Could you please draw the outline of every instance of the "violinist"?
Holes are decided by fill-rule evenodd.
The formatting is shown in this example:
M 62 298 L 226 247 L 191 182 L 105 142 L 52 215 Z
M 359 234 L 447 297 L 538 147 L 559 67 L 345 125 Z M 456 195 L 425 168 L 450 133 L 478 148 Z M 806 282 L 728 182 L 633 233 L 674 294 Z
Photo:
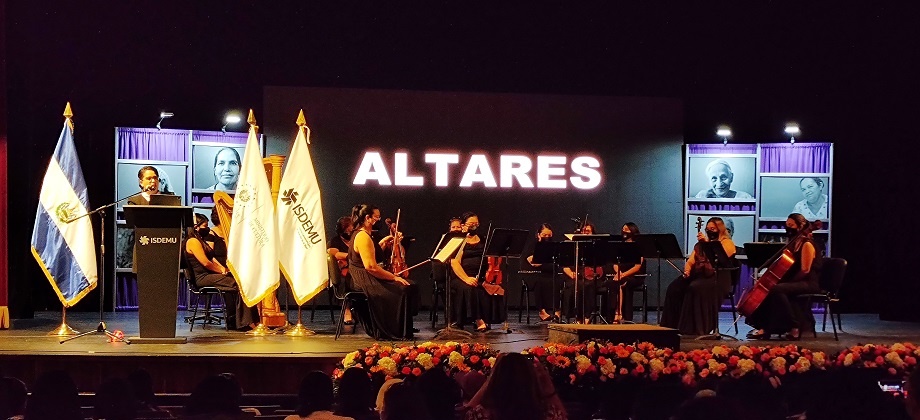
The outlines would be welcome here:
M 576 283 L 576 274 L 573 267 L 563 267 L 563 272 L 566 276 L 563 288 L 563 311 L 567 317 L 576 318 L 576 323 L 582 323 L 587 324 L 589 320 L 587 316 L 596 310 L 597 282 L 594 280 L 600 281 L 603 277 L 604 270 L 602 266 L 583 266 L 583 276 L 578 281 L 582 283 L 581 288 L 578 292 L 578 300 L 584 302 L 584 312 L 578 310 L 581 302 L 576 302 L 576 297 L 575 288 L 579 286 Z M 595 234 L 595 226 L 589 222 L 585 222 L 575 233 L 590 235 Z M 584 319 L 578 319 L 579 311 L 586 316 Z
M 338 219 L 336 223 L 335 237 L 329 240 L 327 244 L 327 253 L 336 259 L 338 266 L 343 278 L 349 277 L 348 270 L 348 254 L 351 247 L 351 235 L 354 231 L 351 216 L 343 216 Z M 350 308 L 346 308 L 344 319 L 345 325 L 354 325 Z
M 729 259 L 735 255 L 736 248 L 729 235 L 724 221 L 718 217 L 712 217 L 706 223 L 705 232 L 698 232 L 698 241 L 686 262 L 683 275 L 674 280 L 667 288 L 660 326 L 678 329 L 682 335 L 700 335 L 707 334 L 717 328 L 716 322 L 723 295 L 719 291 L 719 284 L 714 266 L 703 251 L 702 244 L 708 242 L 719 241 Z
M 553 264 L 533 263 L 533 257 L 535 244 L 531 244 L 528 251 L 524 253 L 527 257 L 523 260 L 526 264 L 522 263 L 522 270 L 538 272 L 537 274 L 525 276 L 522 279 L 534 293 L 536 307 L 540 309 L 539 316 L 542 322 L 552 321 L 556 322 L 560 321 L 562 314 L 558 306 L 558 296 L 563 284 L 561 279 L 556 279 L 554 275 L 555 270 Z M 551 242 L 553 235 L 552 226 L 548 223 L 541 223 L 536 236 L 536 242 Z
M 383 268 L 378 262 L 376 244 L 371 235 L 374 226 L 380 219 L 380 210 L 372 205 L 362 204 L 354 207 L 352 213 L 352 222 L 353 232 L 351 236 L 352 245 L 348 257 L 351 280 L 350 289 L 364 292 L 367 296 L 367 312 L 356 311 L 355 314 L 369 336 L 386 339 L 413 338 L 412 317 L 417 313 L 419 297 L 417 286 L 412 282 Z
M 796 340 L 800 339 L 801 329 L 814 328 L 814 319 L 806 301 L 794 302 L 791 298 L 797 295 L 820 292 L 819 280 L 816 269 L 820 262 L 808 220 L 801 213 L 792 213 L 787 218 L 785 227 L 789 242 L 787 246 L 794 257 L 794 262 L 777 284 L 772 287 L 764 300 L 751 315 L 746 318 L 746 323 L 756 329 L 746 336 L 752 339 L 767 339 L 774 334 L 782 335 L 786 340 Z
M 465 242 L 456 256 L 451 262 L 451 274 L 450 286 L 452 314 L 450 318 L 461 327 L 467 319 L 474 320 L 476 332 L 483 332 L 491 329 L 490 324 L 504 321 L 503 307 L 504 296 L 487 292 L 480 281 L 483 277 L 483 259 L 485 247 L 485 240 L 480 235 L 479 229 L 480 225 L 478 216 L 471 212 L 465 212 L 461 217 L 462 229 L 467 235 Z

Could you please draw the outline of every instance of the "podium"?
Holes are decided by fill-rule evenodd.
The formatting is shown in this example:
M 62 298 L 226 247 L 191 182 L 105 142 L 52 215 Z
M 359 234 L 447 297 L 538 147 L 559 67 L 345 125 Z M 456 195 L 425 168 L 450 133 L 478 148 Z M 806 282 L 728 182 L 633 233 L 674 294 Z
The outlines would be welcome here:
M 187 206 L 125 205 L 124 212 L 127 226 L 135 228 L 135 249 L 137 253 L 137 271 L 139 319 L 139 337 L 129 338 L 132 343 L 154 343 L 173 344 L 186 342 L 186 337 L 176 337 L 179 262 L 182 240 L 182 228 L 193 224 L 192 208 Z

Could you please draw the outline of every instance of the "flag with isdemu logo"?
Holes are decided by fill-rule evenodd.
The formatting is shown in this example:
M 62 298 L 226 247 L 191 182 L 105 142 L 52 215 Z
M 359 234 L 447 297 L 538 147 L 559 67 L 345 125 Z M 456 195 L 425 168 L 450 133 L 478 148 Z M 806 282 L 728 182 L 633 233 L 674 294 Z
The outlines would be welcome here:
M 299 127 L 280 185 L 280 192 L 276 205 L 278 216 L 279 258 L 282 272 L 290 285 L 297 305 L 302 305 L 326 287 L 329 275 L 327 264 L 326 240 L 320 190 L 309 149 L 309 127 L 306 127 L 302 109 L 297 120 Z
M 65 308 L 71 307 L 97 286 L 97 265 L 91 217 L 87 215 L 89 205 L 86 185 L 74 143 L 71 121 L 68 116 L 43 180 L 31 241 L 32 253 Z M 68 102 L 67 113 L 70 109 Z
M 242 297 L 247 306 L 254 306 L 268 296 L 278 288 L 280 281 L 277 252 L 274 205 L 269 182 L 265 172 L 258 144 L 254 117 L 250 110 L 250 128 L 233 205 L 233 216 L 228 241 L 228 267 L 239 286 Z

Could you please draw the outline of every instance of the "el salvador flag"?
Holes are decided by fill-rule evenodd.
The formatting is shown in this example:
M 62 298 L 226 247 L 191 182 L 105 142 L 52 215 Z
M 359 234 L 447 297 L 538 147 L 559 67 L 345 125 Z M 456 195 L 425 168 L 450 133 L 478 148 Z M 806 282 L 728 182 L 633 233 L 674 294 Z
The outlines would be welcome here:
M 74 143 L 71 123 L 69 117 L 65 123 L 54 153 L 43 180 L 31 243 L 32 252 L 65 308 L 73 306 L 95 287 L 98 279 L 91 217 L 86 215 L 88 207 L 87 189 Z

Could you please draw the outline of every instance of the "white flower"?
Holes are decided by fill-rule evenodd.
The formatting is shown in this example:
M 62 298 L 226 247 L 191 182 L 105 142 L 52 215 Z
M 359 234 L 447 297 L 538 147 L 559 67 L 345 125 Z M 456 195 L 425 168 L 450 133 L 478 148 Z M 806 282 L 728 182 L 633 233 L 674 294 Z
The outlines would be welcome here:
M 773 370 L 780 370 L 781 368 L 785 368 L 786 364 L 786 359 L 782 357 L 778 357 L 776 358 L 775 358 L 770 361 L 770 365 Z
M 416 357 L 416 361 L 426 370 L 430 369 L 434 366 L 433 359 L 431 355 L 427 353 L 421 353 Z
M 460 353 L 456 351 L 452 351 L 449 355 L 449 365 L 453 367 L 457 367 L 461 365 L 464 360 L 464 358 Z
M 646 363 L 648 362 L 647 358 L 643 355 L 637 352 L 633 352 L 630 356 L 630 360 L 637 364 L 642 363 Z
M 756 365 L 756 361 L 749 359 L 740 359 L 737 365 L 743 375 L 755 369 Z
M 587 370 L 591 365 L 591 360 L 587 356 L 581 355 L 575 356 L 576 367 L 578 371 L 583 372 Z
M 397 366 L 395 361 L 389 357 L 382 357 L 377 361 L 377 365 L 383 369 L 388 376 L 392 376 L 396 374 L 397 370 L 396 371 Z
M 903 367 L 904 363 L 899 354 L 895 351 L 891 351 L 885 355 L 885 360 L 896 367 Z
M 665 367 L 664 363 L 659 359 L 653 359 L 649 362 L 649 366 L 650 368 L 652 373 L 660 373 Z
M 807 358 L 803 357 L 799 357 L 795 364 L 796 367 L 799 372 L 804 372 L 810 369 L 811 363 Z
M 343 361 L 343 365 L 346 369 L 355 365 L 356 363 L 355 359 L 359 356 L 359 352 L 357 351 L 353 351 L 355 352 L 348 353 L 345 357 Z
M 814 365 L 823 366 L 825 363 L 825 354 L 822 352 L 815 352 L 812 357 Z

